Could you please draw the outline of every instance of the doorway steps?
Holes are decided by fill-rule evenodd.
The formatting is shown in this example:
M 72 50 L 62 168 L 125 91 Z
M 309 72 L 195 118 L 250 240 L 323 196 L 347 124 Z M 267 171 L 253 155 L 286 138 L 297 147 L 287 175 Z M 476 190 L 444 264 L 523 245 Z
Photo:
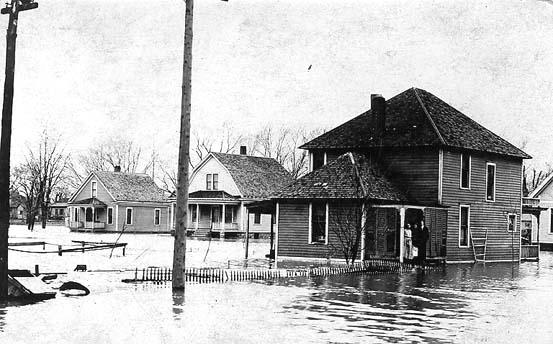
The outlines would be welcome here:
M 475 237 L 472 232 L 471 230 L 470 234 L 471 240 L 471 245 L 472 245 L 475 262 L 485 262 L 486 260 L 486 250 L 487 246 L 488 230 L 486 229 L 484 237 Z

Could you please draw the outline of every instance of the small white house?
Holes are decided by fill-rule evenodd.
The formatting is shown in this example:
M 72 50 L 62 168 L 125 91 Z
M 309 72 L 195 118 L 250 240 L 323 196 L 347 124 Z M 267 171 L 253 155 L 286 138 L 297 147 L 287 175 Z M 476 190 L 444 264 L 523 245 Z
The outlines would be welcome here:
M 532 233 L 532 242 L 535 243 L 539 242 L 542 249 L 547 250 L 553 250 L 553 174 L 551 174 L 532 192 L 530 193 L 529 197 L 539 199 L 539 208 L 545 208 L 541 211 L 538 224 L 538 218 L 534 216 L 527 216 L 523 218 L 523 226 L 526 221 L 526 227 L 531 227 Z
M 261 235 L 266 236 L 271 232 L 272 220 L 271 214 L 267 214 L 256 211 L 250 211 L 245 207 L 250 203 L 268 198 L 272 193 L 285 186 L 293 180 L 290 175 L 275 159 L 245 155 L 244 147 L 241 147 L 241 154 L 210 153 L 206 158 L 201 161 L 191 174 L 189 188 L 189 205 L 187 230 L 198 237 L 204 237 L 209 235 L 222 237 L 241 236 L 248 231 L 255 236 Z M 175 225 L 176 199 L 172 198 L 172 229 Z

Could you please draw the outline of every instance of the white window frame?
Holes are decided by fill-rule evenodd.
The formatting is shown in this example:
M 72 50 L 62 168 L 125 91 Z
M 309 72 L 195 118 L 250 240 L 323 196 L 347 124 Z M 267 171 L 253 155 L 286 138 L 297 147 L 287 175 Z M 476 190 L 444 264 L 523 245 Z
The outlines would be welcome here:
M 312 239 L 312 220 L 313 210 L 312 212 L 313 203 L 309 202 L 309 207 L 308 238 L 308 244 L 313 245 L 323 245 L 323 243 L 317 242 L 313 242 Z M 327 201 L 325 204 L 325 240 L 324 245 L 328 245 L 329 235 L 328 237 L 329 231 L 329 205 Z
M 109 207 L 107 208 L 106 221 L 108 225 L 113 225 L 114 210 L 113 207 Z M 109 213 L 111 209 L 111 222 L 108 220 L 110 220 Z
M 470 205 L 459 205 L 459 218 L 458 239 L 458 247 L 461 248 L 466 248 L 470 247 L 470 240 L 471 231 L 470 218 Z M 462 208 L 464 208 L 468 209 L 467 214 L 467 246 L 461 245 L 461 222 L 462 224 L 461 218 Z
M 97 183 L 96 181 L 92 181 L 91 184 L 91 197 L 94 198 L 96 197 L 97 199 Z
M 125 222 L 123 222 L 127 225 L 133 225 L 134 215 L 134 211 L 133 207 L 126 207 L 125 210 Z M 131 210 L 130 223 L 128 221 L 128 210 Z
M 161 224 L 161 209 L 159 208 L 155 208 L 154 211 L 154 226 L 160 226 Z M 159 212 L 158 224 L 157 222 L 156 224 L 156 213 Z
M 472 158 L 471 154 L 461 153 L 460 160 L 460 180 L 459 185 L 460 189 L 466 190 L 470 190 L 471 188 L 471 182 Z M 463 178 L 463 156 L 466 156 L 464 155 L 468 155 L 468 187 L 463 187 L 462 182 Z
M 212 182 L 212 174 L 206 174 L 206 178 L 205 180 L 206 186 L 206 190 L 212 190 L 213 187 Z
M 486 168 L 485 173 L 486 177 L 485 192 L 485 201 L 488 202 L 495 202 L 496 198 L 496 193 L 497 173 L 497 167 L 495 163 L 488 162 L 487 164 L 486 162 Z M 489 166 L 494 166 L 494 172 L 493 191 L 493 199 L 491 200 L 488 199 L 488 170 Z
M 509 232 L 517 232 L 517 218 L 518 218 L 517 214 L 513 213 L 508 213 L 507 216 L 507 231 Z M 514 230 L 512 231 L 509 228 L 509 220 L 511 216 L 514 216 Z
M 262 216 L 261 212 L 254 212 L 253 215 L 254 215 L 253 224 L 256 225 L 261 225 L 262 223 Z M 259 223 L 257 223 L 255 219 L 256 219 L 256 215 L 259 215 Z
M 553 208 L 550 208 L 549 211 L 549 218 L 550 224 L 549 233 L 553 233 Z
M 211 174 L 212 178 L 211 184 L 212 186 L 212 190 L 219 190 L 219 177 L 218 173 L 213 173 L 215 174 Z M 215 179 L 217 179 L 217 185 L 215 185 Z M 218 177 L 215 177 L 216 176 Z

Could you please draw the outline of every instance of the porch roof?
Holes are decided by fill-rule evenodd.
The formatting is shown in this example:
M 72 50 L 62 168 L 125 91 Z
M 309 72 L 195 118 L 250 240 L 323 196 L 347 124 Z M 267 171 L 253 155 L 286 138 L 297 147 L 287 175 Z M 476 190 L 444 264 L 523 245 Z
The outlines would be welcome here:
M 88 198 L 82 200 L 71 202 L 67 205 L 86 205 L 91 206 L 95 208 L 102 208 L 107 206 L 107 204 L 101 201 L 96 198 Z
M 400 204 L 417 203 L 412 201 L 382 173 L 378 165 L 371 161 L 361 153 L 346 153 L 330 163 L 306 175 L 283 189 L 272 198 L 279 199 L 365 199 L 377 202 Z
M 189 198 L 200 199 L 217 199 L 234 200 L 239 198 L 238 196 L 234 196 L 222 190 L 209 190 L 207 191 L 196 191 L 189 194 Z

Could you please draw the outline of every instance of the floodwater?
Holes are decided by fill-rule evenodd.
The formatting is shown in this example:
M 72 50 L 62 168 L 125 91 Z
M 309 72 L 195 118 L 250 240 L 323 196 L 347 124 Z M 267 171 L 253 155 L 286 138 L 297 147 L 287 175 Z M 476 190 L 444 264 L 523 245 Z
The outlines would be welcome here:
M 132 277 L 129 271 L 103 272 L 98 270 L 123 269 L 150 265 L 171 266 L 172 237 L 160 235 L 123 235 L 120 241 L 129 243 L 125 258 L 118 248 L 109 259 L 109 250 L 83 253 L 53 254 L 37 254 L 10 252 L 10 268 L 31 268 L 39 261 L 41 270 L 62 270 L 70 272 L 60 280 L 76 280 L 88 286 L 92 293 L 84 297 L 68 297 L 59 295 L 54 299 L 32 304 L 10 303 L 0 304 L 0 342 L 7 343 L 553 343 L 553 292 L 553 253 L 543 252 L 541 262 L 528 262 L 520 264 L 450 265 L 443 271 L 380 275 L 349 275 L 281 280 L 274 282 L 239 282 L 219 284 L 188 284 L 184 294 L 174 294 L 169 284 L 127 284 L 120 282 L 122 278 Z M 188 262 L 210 266 L 243 258 L 243 241 L 190 241 Z M 75 234 L 58 227 L 31 233 L 21 228 L 10 227 L 10 241 L 41 240 L 56 242 L 76 240 L 112 241 L 112 235 Z M 253 258 L 262 258 L 268 249 L 268 242 L 258 241 L 251 244 Z M 87 264 L 93 272 L 73 272 L 69 270 L 77 264 Z M 204 262 L 207 245 L 211 248 Z

